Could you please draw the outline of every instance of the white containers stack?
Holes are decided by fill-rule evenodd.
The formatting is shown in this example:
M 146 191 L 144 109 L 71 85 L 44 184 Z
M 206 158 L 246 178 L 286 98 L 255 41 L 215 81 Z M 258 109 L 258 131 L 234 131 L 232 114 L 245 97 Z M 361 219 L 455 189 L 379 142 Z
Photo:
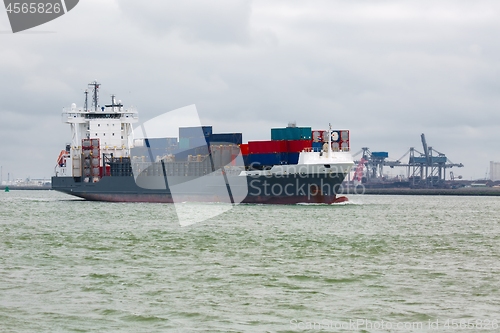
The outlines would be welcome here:
M 100 143 L 99 139 L 82 139 L 82 148 L 83 162 L 82 160 L 83 168 L 83 172 L 84 182 L 96 182 L 100 180 L 101 174 L 100 148 Z
M 349 130 L 332 130 L 331 132 L 332 150 L 337 151 L 350 151 L 350 135 Z M 320 142 L 322 144 L 328 141 L 328 131 L 322 130 L 312 130 L 313 147 L 318 146 Z

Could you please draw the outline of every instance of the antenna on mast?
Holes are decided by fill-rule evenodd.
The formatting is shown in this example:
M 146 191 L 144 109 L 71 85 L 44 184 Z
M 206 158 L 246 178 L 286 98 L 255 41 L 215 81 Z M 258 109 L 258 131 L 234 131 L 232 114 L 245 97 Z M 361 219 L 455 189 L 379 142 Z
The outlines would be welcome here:
M 90 86 L 88 87 L 92 87 L 92 92 L 93 96 L 92 105 L 94 107 L 94 111 L 97 111 L 98 107 L 98 100 L 99 96 L 98 92 L 100 85 L 96 80 L 88 85 Z
M 86 112 L 88 112 L 88 89 L 86 89 L 84 93 L 85 95 L 84 110 Z
M 327 151 L 329 159 L 332 155 L 332 130 L 331 123 L 329 123 L 328 138 L 328 149 Z

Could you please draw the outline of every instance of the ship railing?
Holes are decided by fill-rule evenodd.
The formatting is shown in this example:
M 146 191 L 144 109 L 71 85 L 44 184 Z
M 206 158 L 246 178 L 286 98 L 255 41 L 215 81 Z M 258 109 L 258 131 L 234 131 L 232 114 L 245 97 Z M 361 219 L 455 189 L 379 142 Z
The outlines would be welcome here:
M 107 111 L 103 112 L 102 110 L 94 111 L 96 110 L 85 110 L 81 108 L 75 108 L 71 107 L 69 108 L 63 108 L 62 117 L 63 121 L 68 120 L 80 118 L 93 118 L 93 116 L 98 115 L 104 114 L 109 115 L 113 115 L 112 119 L 113 118 L 122 118 L 127 119 L 138 120 L 138 111 L 134 108 L 126 109 L 122 109 L 118 111 L 111 112 Z M 109 119 L 112 116 L 108 116 Z
M 63 111 L 62 116 L 61 114 L 62 122 L 64 122 L 69 121 L 77 119 L 84 119 L 84 117 L 83 113 L 75 111 Z

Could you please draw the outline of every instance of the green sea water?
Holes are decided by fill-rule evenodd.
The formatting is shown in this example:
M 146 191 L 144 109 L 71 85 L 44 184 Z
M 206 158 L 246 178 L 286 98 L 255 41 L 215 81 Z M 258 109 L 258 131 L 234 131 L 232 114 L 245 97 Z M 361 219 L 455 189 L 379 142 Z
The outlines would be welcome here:
M 0 332 L 460 332 L 500 332 L 500 197 L 380 196 L 350 196 L 351 203 L 342 205 L 239 205 L 218 217 L 183 228 L 177 222 L 174 205 L 165 204 L 104 203 L 83 201 L 52 191 L 13 191 L 0 194 Z M 217 204 L 187 204 L 197 213 L 217 209 Z

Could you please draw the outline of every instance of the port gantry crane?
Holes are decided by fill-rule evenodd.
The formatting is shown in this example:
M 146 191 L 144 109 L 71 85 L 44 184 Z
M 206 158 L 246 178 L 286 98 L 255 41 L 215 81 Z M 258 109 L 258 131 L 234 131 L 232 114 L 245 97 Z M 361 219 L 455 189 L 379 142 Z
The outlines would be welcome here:
M 366 168 L 366 181 L 370 182 L 377 179 L 380 181 L 382 178 L 384 165 L 392 168 L 397 167 L 407 167 L 407 176 L 412 186 L 433 187 L 446 180 L 446 169 L 454 167 L 463 167 L 463 163 L 454 163 L 447 158 L 446 155 L 427 145 L 425 134 L 421 133 L 421 138 L 422 145 L 424 153 L 422 153 L 412 147 L 401 157 L 395 161 L 385 160 L 389 157 L 387 152 L 371 152 L 368 147 L 363 147 L 360 151 L 352 156 L 356 156 L 363 152 L 361 160 L 357 162 L 358 166 L 356 170 L 355 180 L 359 178 L 360 170 L 363 170 L 363 164 Z M 409 155 L 408 163 L 400 162 Z
M 382 181 L 383 173 L 383 166 L 391 166 L 395 164 L 399 164 L 401 162 L 387 161 L 388 156 L 388 152 L 371 152 L 368 147 L 364 147 L 359 151 L 353 155 L 354 157 L 362 153 L 362 158 L 358 161 L 356 161 L 357 167 L 355 173 L 354 180 L 361 181 L 361 176 L 365 175 L 366 182 Z M 363 172 L 363 170 L 366 166 L 366 172 Z
M 421 138 L 422 145 L 424 153 L 422 153 L 412 147 L 400 158 L 395 162 L 400 162 L 393 165 L 389 162 L 389 166 L 400 166 L 408 168 L 408 178 L 413 186 L 433 187 L 446 180 L 446 169 L 454 167 L 463 167 L 463 163 L 454 163 L 446 157 L 446 155 L 427 145 L 425 134 L 421 133 Z M 409 154 L 409 162 L 406 164 L 400 163 L 401 160 Z M 416 152 L 421 156 L 414 156 Z

